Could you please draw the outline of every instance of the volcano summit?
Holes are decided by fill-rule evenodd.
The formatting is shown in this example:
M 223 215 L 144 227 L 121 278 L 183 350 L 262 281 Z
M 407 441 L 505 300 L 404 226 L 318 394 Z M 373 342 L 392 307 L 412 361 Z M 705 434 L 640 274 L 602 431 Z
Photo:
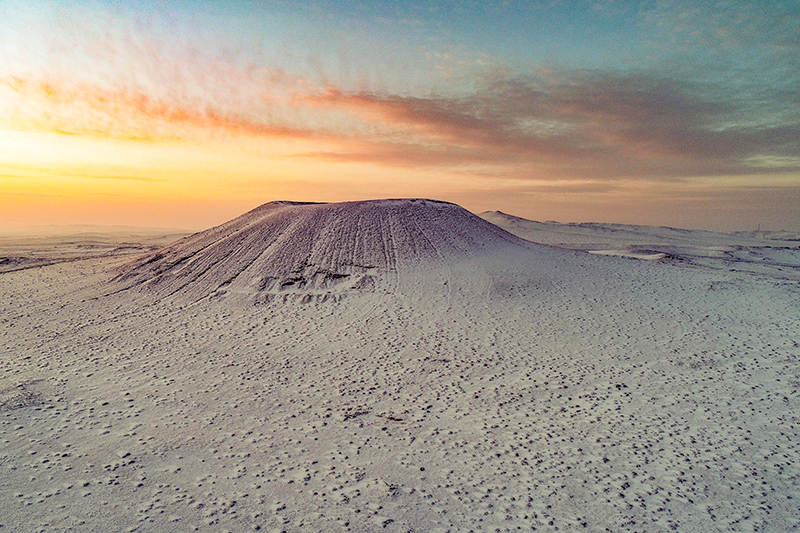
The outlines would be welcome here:
M 347 290 L 374 290 L 381 282 L 391 284 L 398 274 L 406 273 L 431 262 L 445 264 L 510 246 L 527 247 L 529 243 L 483 220 L 455 204 L 424 199 L 397 199 L 326 204 L 277 201 L 263 205 L 227 223 L 183 239 L 125 268 L 116 281 L 128 287 L 142 286 L 159 297 L 180 293 L 182 298 L 196 299 L 221 296 L 227 293 L 265 298 L 278 294 L 335 295 Z

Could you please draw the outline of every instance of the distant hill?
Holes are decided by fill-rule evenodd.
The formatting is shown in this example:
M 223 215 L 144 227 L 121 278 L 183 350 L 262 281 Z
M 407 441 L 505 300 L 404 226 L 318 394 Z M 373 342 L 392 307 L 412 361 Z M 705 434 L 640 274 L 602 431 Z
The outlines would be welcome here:
M 742 270 L 783 278 L 800 279 L 800 235 L 785 231 L 763 231 L 728 233 L 650 226 L 601 223 L 577 223 L 539 222 L 517 217 L 498 211 L 480 213 L 480 217 L 522 238 L 535 243 L 590 252 L 599 255 L 612 255 L 638 259 L 679 261 L 700 266 L 733 270 Z

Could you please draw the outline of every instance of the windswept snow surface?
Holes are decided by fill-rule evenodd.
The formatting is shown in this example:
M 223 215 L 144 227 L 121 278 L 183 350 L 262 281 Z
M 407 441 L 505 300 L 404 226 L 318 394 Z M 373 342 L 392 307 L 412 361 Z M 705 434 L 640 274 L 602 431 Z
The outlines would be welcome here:
M 235 220 L 136 259 L 110 256 L 0 273 L 0 470 L 0 523 L 9 531 L 553 531 L 789 531 L 799 528 L 800 287 L 796 281 L 742 272 L 587 254 L 522 241 L 453 205 L 429 201 L 397 200 L 340 204 L 267 204 Z
M 125 288 L 143 286 L 151 293 L 160 296 L 179 294 L 181 299 L 197 300 L 229 293 L 253 297 L 264 300 L 276 295 L 298 294 L 332 296 L 343 290 L 373 290 L 377 281 L 383 281 L 391 286 L 399 275 L 433 263 L 454 263 L 479 252 L 506 247 L 510 244 L 524 245 L 524 241 L 485 221 L 454 204 L 429 200 L 410 199 L 365 201 L 336 204 L 304 204 L 292 202 L 272 202 L 255 209 L 225 224 L 186 238 L 124 269 L 118 280 Z
M 708 231 L 620 224 L 538 222 L 491 210 L 480 215 L 484 219 L 520 237 L 532 242 L 603 255 L 612 255 L 637 259 L 679 261 L 689 265 L 707 268 L 742 271 L 770 277 L 800 280 L 800 235 L 785 231 L 758 231 L 727 234 Z

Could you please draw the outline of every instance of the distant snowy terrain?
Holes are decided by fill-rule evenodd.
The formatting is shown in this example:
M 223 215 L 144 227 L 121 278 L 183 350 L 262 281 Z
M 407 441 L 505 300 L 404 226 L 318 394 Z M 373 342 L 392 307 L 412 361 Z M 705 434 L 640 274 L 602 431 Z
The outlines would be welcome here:
M 60 262 L 113 255 L 135 254 L 155 250 L 186 235 L 186 231 L 172 229 L 96 226 L 44 226 L 34 227 L 0 236 L 0 273 L 53 264 Z
M 539 222 L 513 216 L 497 211 L 490 211 L 479 215 L 484 219 L 518 236 L 533 242 L 565 248 L 581 250 L 596 254 L 652 260 L 675 260 L 698 266 L 721 269 L 745 271 L 763 275 L 800 280 L 800 235 L 785 231 L 758 231 L 727 234 L 700 230 L 689 230 L 673 228 L 617 224 Z
M 606 228 L 532 223 L 483 214 L 493 225 L 455 205 L 427 200 L 391 200 L 334 204 L 269 203 L 220 226 L 137 255 L 110 254 L 0 273 L 0 489 L 1 529 L 11 531 L 556 531 L 791 531 L 800 527 L 800 293 L 790 240 L 765 248 L 760 236 L 729 236 L 655 228 Z M 671 256 L 654 262 L 585 253 L 638 246 Z M 765 256 L 763 271 L 742 267 L 731 254 L 757 250 Z

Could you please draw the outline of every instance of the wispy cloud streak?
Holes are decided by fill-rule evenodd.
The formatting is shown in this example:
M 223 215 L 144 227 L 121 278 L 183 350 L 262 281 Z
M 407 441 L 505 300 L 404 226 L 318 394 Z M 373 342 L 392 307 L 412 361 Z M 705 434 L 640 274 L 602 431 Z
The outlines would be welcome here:
M 591 174 L 608 177 L 677 178 L 696 175 L 727 175 L 753 172 L 759 158 L 786 161 L 785 165 L 765 165 L 758 170 L 781 171 L 800 169 L 792 158 L 800 155 L 800 120 L 774 124 L 741 119 L 750 112 L 725 99 L 708 99 L 690 82 L 672 80 L 644 73 L 624 74 L 609 72 L 578 71 L 523 78 L 497 77 L 470 96 L 457 98 L 431 97 L 426 98 L 362 92 L 347 92 L 335 87 L 297 96 L 302 104 L 346 111 L 368 122 L 395 129 L 404 141 L 382 145 L 371 144 L 365 153 L 350 153 L 351 158 L 396 161 L 403 147 L 408 148 L 408 164 L 413 164 L 417 156 L 422 164 L 432 164 L 431 151 L 437 152 L 443 164 L 452 164 L 455 160 L 516 166 L 522 178 L 526 168 L 557 164 L 559 174 L 581 177 Z M 414 144 L 429 147 L 415 157 Z M 330 154 L 331 158 L 343 158 L 348 154 Z
M 562 178 L 606 178 L 678 179 L 686 177 L 800 171 L 800 120 L 760 120 L 755 112 L 725 98 L 705 96 L 698 86 L 645 73 L 627 74 L 588 71 L 552 72 L 536 77 L 494 76 L 468 96 L 408 96 L 382 92 L 350 91 L 331 85 L 322 87 L 286 81 L 277 92 L 265 86 L 257 104 L 231 105 L 224 109 L 180 99 L 169 101 L 127 89 L 110 90 L 92 86 L 15 78 L 5 80 L 0 86 L 15 112 L 5 114 L 5 125 L 73 135 L 86 135 L 153 142 L 168 139 L 201 139 L 224 135 L 242 135 L 270 139 L 294 139 L 321 143 L 302 155 L 308 158 L 403 167 L 472 167 L 493 168 L 496 175 L 521 179 Z
M 170 139 L 202 138 L 222 132 L 274 137 L 307 138 L 315 134 L 310 131 L 279 124 L 262 122 L 205 105 L 201 108 L 163 101 L 144 93 L 127 90 L 109 90 L 98 87 L 46 81 L 12 78 L 0 81 L 0 90 L 7 107 L 5 115 L 0 119 L 6 126 L 24 130 L 29 129 L 68 135 L 83 135 L 139 141 L 156 141 Z

